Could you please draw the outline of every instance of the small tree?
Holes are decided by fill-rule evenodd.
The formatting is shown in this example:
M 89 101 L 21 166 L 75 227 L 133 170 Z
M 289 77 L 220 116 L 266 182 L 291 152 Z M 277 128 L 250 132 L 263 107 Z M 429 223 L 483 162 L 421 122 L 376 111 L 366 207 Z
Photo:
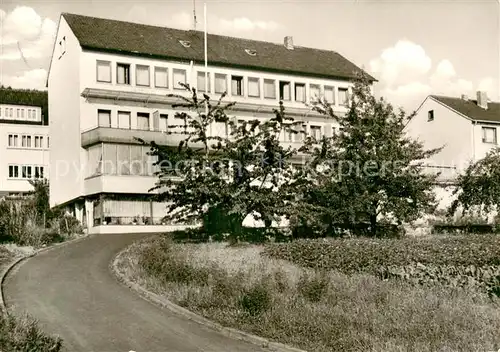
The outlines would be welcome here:
M 449 208 L 448 215 L 453 215 L 461 207 L 463 213 L 471 212 L 476 209 L 487 212 L 497 208 L 500 204 L 500 148 L 495 148 L 488 153 L 483 159 L 469 165 L 464 174 L 458 176 L 457 181 L 457 186 L 452 194 L 457 197 Z
M 431 209 L 436 205 L 432 189 L 436 176 L 424 174 L 421 169 L 422 162 L 441 149 L 425 150 L 420 143 L 404 135 L 404 122 L 409 119 L 402 110 L 395 112 L 392 106 L 382 99 L 377 100 L 371 93 L 370 84 L 363 75 L 354 84 L 348 110 L 345 116 L 338 116 L 325 101 L 319 101 L 314 104 L 314 109 L 330 119 L 339 121 L 340 133 L 322 140 L 319 147 L 309 143 L 304 146 L 312 158 L 302 175 L 302 179 L 312 179 L 313 185 L 302 187 L 302 195 L 305 202 L 315 213 L 321 207 L 319 219 L 322 224 L 328 227 L 333 222 L 348 224 L 351 228 L 357 224 L 369 223 L 372 234 L 376 234 L 378 221 L 382 218 L 391 218 L 399 224 L 416 218 L 423 212 Z
M 291 148 L 284 148 L 278 139 L 284 130 L 295 132 L 293 119 L 286 117 L 283 105 L 274 111 L 274 116 L 267 121 L 253 120 L 239 125 L 229 118 L 225 111 L 235 103 L 222 104 L 225 94 L 213 105 L 208 95 L 203 95 L 203 99 L 199 98 L 195 89 L 185 85 L 186 90 L 192 94 L 190 98 L 170 94 L 183 102 L 172 107 L 181 109 L 175 116 L 184 123 L 180 125 L 169 126 L 168 134 L 179 134 L 183 136 L 177 147 L 159 145 L 151 142 L 151 154 L 159 157 L 157 161 L 159 181 L 153 190 L 159 190 L 159 200 L 168 202 L 166 221 L 182 221 L 203 220 L 207 223 L 224 223 L 225 228 L 211 228 L 213 232 L 227 230 L 236 235 L 240 234 L 243 221 L 249 214 L 257 220 L 263 220 L 266 226 L 270 226 L 273 220 L 278 220 L 286 208 L 285 204 L 291 196 L 283 191 L 290 189 L 285 186 L 291 174 L 291 166 L 287 161 L 297 152 Z M 210 133 L 210 127 L 217 123 L 225 124 L 230 131 L 228 137 Z
M 34 189 L 30 193 L 33 197 L 32 201 L 36 216 L 36 224 L 46 226 L 47 217 L 50 217 L 49 192 L 49 184 L 48 180 L 44 178 L 45 179 L 38 179 L 28 180 Z

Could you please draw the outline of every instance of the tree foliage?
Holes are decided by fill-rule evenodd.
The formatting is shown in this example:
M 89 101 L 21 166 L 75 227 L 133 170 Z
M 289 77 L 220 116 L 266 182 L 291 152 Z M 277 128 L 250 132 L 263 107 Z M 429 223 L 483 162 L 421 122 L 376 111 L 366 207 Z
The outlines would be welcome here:
M 338 122 L 340 132 L 330 137 L 324 137 L 319 146 L 305 145 L 311 158 L 301 177 L 313 181 L 301 188 L 306 206 L 301 207 L 302 215 L 297 215 L 305 220 L 318 219 L 323 228 L 331 227 L 334 221 L 352 227 L 361 223 L 368 223 L 373 234 L 380 219 L 388 219 L 399 224 L 415 219 L 423 212 L 434 208 L 435 201 L 432 189 L 436 176 L 424 174 L 421 169 L 423 161 L 440 150 L 424 150 L 423 145 L 406 136 L 403 129 L 408 118 L 403 110 L 396 112 L 393 107 L 382 99 L 376 99 L 372 94 L 369 83 L 364 77 L 360 77 L 354 84 L 348 110 L 344 117 L 335 114 L 331 107 L 323 101 L 316 102 L 314 109 L 325 116 Z M 308 211 L 307 207 L 312 210 L 312 214 Z
M 453 215 L 461 207 L 464 212 L 470 212 L 477 209 L 487 211 L 497 208 L 500 204 L 500 148 L 495 148 L 488 153 L 484 158 L 470 165 L 466 170 L 464 174 L 459 175 L 457 182 L 457 186 L 453 193 L 457 198 L 453 202 L 449 210 L 449 215 Z
M 186 90 L 190 91 L 190 98 L 172 94 L 183 102 L 172 106 L 181 110 L 175 113 L 175 119 L 183 123 L 176 125 L 170 125 L 167 135 L 180 134 L 182 138 L 176 148 L 150 143 L 152 155 L 158 156 L 159 180 L 154 190 L 160 190 L 159 199 L 169 203 L 166 218 L 171 221 L 203 220 L 207 223 L 226 223 L 228 232 L 238 233 L 241 229 L 243 221 L 249 214 L 269 226 L 273 220 L 278 221 L 283 214 L 291 195 L 285 192 L 290 189 L 285 186 L 292 172 L 289 161 L 297 150 L 283 147 L 279 140 L 283 131 L 295 132 L 293 119 L 286 116 L 283 105 L 274 111 L 274 116 L 266 121 L 254 120 L 239 124 L 229 117 L 226 112 L 234 103 L 223 104 L 224 95 L 214 104 L 206 94 L 200 99 L 195 89 L 185 85 Z M 228 128 L 229 132 L 227 137 L 209 131 L 218 123 Z

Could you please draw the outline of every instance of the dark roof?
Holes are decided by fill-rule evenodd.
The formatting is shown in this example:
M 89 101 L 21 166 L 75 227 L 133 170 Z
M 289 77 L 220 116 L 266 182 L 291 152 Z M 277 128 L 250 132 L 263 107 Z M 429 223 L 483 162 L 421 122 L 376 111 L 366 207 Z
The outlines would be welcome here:
M 452 109 L 468 117 L 473 120 L 479 121 L 483 121 L 500 122 L 500 102 L 494 102 L 488 101 L 488 108 L 484 109 L 477 105 L 477 100 L 465 100 L 461 98 L 441 96 L 435 95 L 431 95 L 431 97 Z
M 43 118 L 43 124 L 47 125 L 49 123 L 48 108 L 48 92 L 44 91 L 28 89 L 15 89 L 8 87 L 0 86 L 0 104 L 23 105 L 30 106 L 34 106 L 41 107 Z
M 79 15 L 64 13 L 62 14 L 80 43 L 83 49 L 121 53 L 187 61 L 204 62 L 204 33 L 200 31 L 175 29 Z M 305 75 L 346 79 L 356 78 L 355 74 L 363 71 L 337 52 L 296 46 L 293 50 L 289 50 L 282 44 L 251 40 L 211 34 L 207 34 L 208 50 L 208 61 L 210 65 L 238 67 Z M 187 48 L 180 44 L 179 40 L 189 41 L 191 45 Z M 244 49 L 256 50 L 256 56 L 249 55 Z M 377 81 L 373 77 L 367 74 L 370 80 Z

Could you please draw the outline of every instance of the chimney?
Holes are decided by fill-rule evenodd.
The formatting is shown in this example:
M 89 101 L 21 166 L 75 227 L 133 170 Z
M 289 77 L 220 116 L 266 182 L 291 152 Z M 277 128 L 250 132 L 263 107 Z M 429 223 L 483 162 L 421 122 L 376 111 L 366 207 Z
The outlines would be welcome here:
M 477 91 L 477 105 L 482 108 L 484 109 L 488 109 L 487 96 L 486 92 L 482 91 Z
M 468 101 L 468 96 L 466 94 L 462 94 L 461 97 L 462 100 Z
M 294 48 L 293 41 L 293 37 L 291 36 L 286 36 L 284 39 L 284 46 L 289 50 L 293 50 Z

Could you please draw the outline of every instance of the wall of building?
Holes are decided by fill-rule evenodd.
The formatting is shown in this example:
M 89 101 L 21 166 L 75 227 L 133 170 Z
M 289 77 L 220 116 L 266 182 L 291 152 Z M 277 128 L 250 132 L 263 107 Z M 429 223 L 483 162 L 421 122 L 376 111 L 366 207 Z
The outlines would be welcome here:
M 50 167 L 52 177 L 50 191 L 50 202 L 51 206 L 64 203 L 81 195 L 83 191 L 83 179 L 80 173 L 80 155 L 82 151 L 80 139 L 80 93 L 80 70 L 79 72 L 81 49 L 78 42 L 63 17 L 61 17 L 51 63 L 48 81 L 50 122 Z
M 482 123 L 476 123 L 473 128 L 474 132 L 474 147 L 473 152 L 475 161 L 479 160 L 485 157 L 488 152 L 497 147 L 500 141 L 500 127 L 499 129 L 500 124 L 496 123 L 497 124 L 489 123 L 488 124 Z M 491 128 L 495 129 L 496 139 L 496 143 L 490 143 L 483 141 L 483 128 Z
M 35 168 L 38 168 L 37 172 L 41 177 L 39 169 L 43 167 L 43 176 L 49 179 L 49 155 L 48 140 L 49 126 L 4 123 L 0 125 L 0 193 L 11 193 L 28 192 L 32 190 L 32 186 L 28 183 L 28 176 L 35 177 Z M 23 176 L 23 167 L 25 171 Z
M 420 140 L 426 149 L 443 148 L 439 153 L 431 157 L 425 164 L 435 167 L 457 167 L 457 170 L 437 169 L 450 177 L 456 176 L 456 172 L 467 165 L 473 159 L 473 129 L 472 122 L 441 104 L 430 98 L 427 98 L 411 121 L 408 124 L 405 129 L 406 133 L 413 138 Z M 434 119 L 428 122 L 428 112 L 432 110 L 434 113 Z
M 35 123 L 36 122 L 42 123 L 42 112 L 41 107 L 33 106 L 22 105 L 4 104 L 0 104 L 0 120 Z

